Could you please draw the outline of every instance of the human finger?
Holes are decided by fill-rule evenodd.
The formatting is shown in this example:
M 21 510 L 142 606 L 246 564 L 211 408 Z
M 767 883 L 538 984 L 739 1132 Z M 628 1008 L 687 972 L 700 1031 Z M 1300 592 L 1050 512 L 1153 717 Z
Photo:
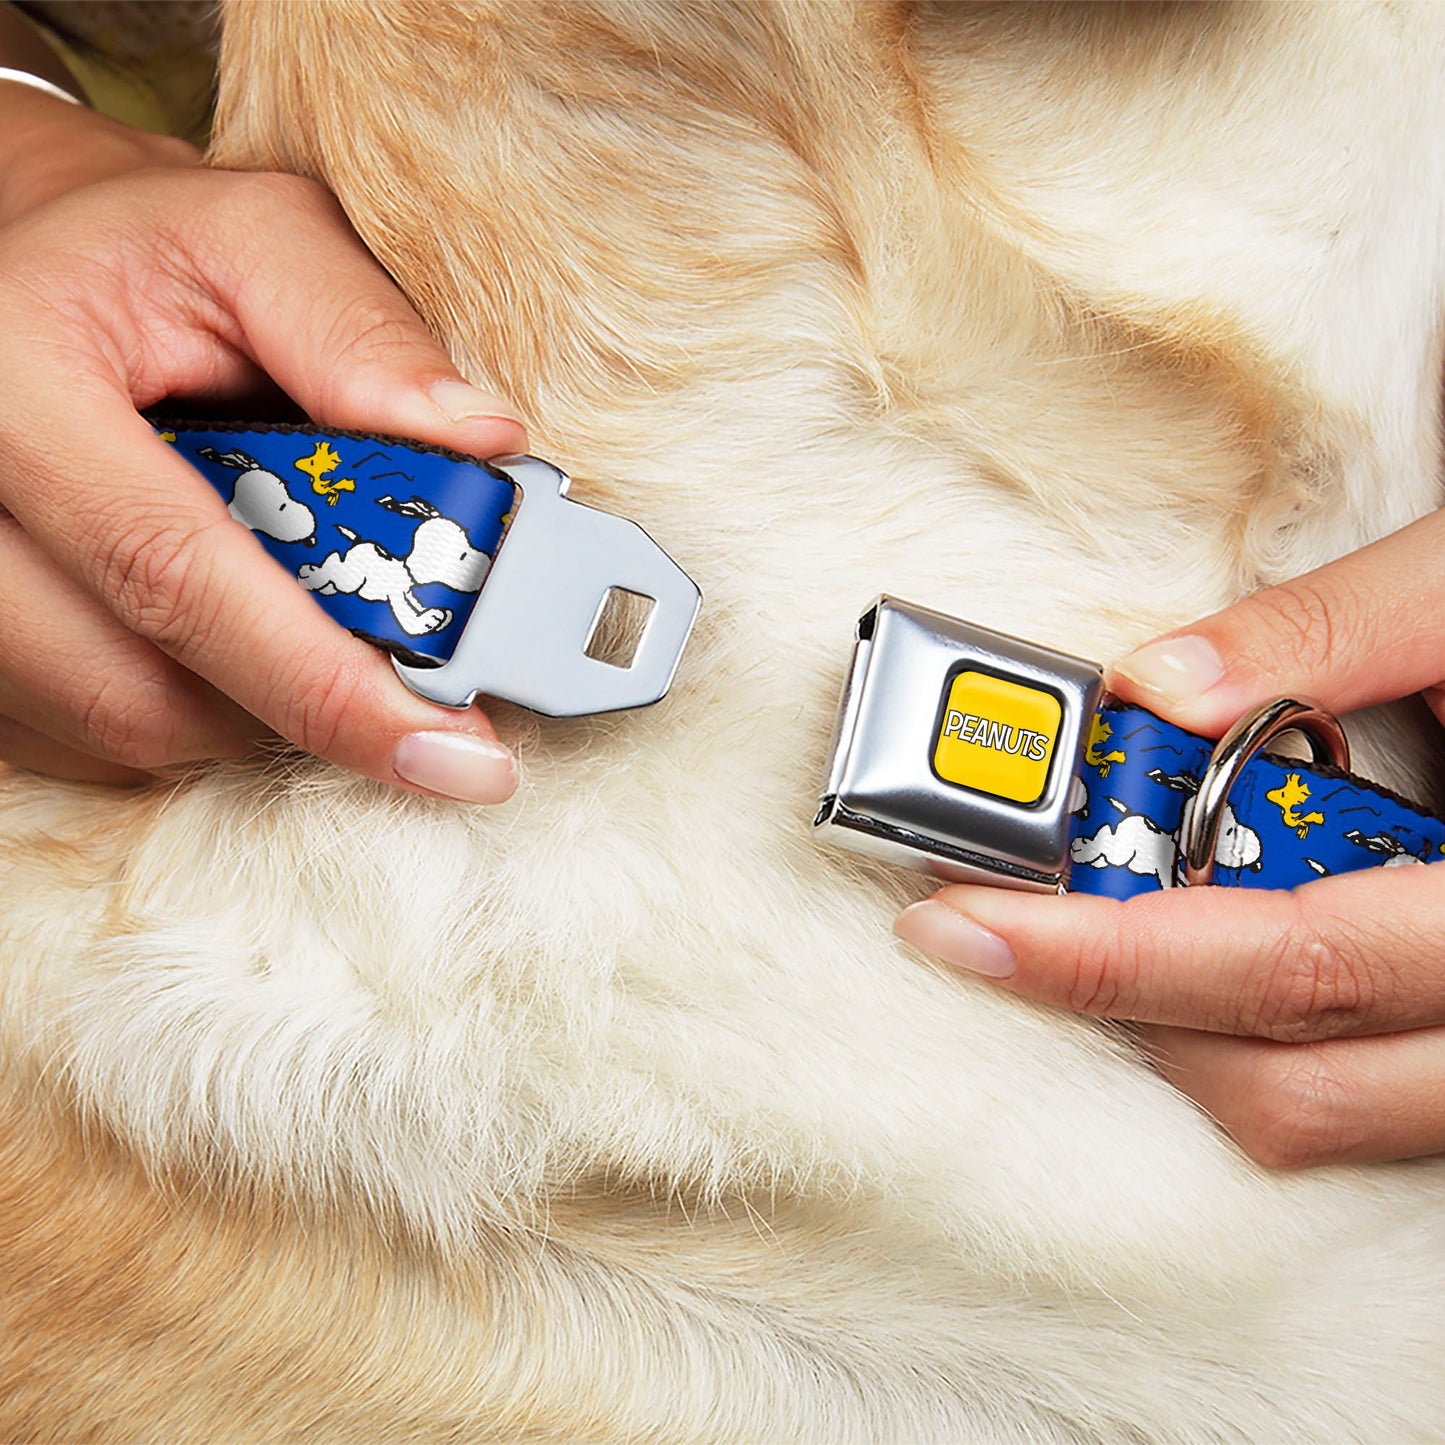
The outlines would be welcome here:
M 136 786 L 156 781 L 152 774 L 113 763 L 59 743 L 52 737 L 29 728 L 0 713 L 0 777 L 7 766 L 73 781 L 102 783 L 111 785 Z
M 1258 1162 L 1274 1168 L 1303 1168 L 1329 1163 L 1365 1163 L 1415 1157 L 1445 1151 L 1445 1028 L 1435 1027 L 1385 1035 L 1295 1045 L 1170 1028 L 1147 1027 L 1140 1033 L 1158 1067 L 1170 1082 L 1201 1105 Z
M 1115 663 L 1107 676 L 1111 691 L 1163 713 L 1180 725 L 1216 737 L 1256 705 L 1279 695 L 1308 696 L 1338 713 L 1394 699 L 1435 686 L 1445 675 L 1439 618 L 1445 614 L 1445 572 L 1439 560 L 1445 547 L 1445 512 L 1436 512 L 1373 544 L 1296 579 L 1262 590 L 1226 609 L 1147 644 Z
M 463 381 L 447 353 L 352 230 L 335 198 L 316 184 L 288 175 L 229 176 L 255 195 L 257 224 L 210 256 L 209 279 L 219 302 L 234 312 L 246 352 L 313 418 L 324 425 L 403 436 L 485 457 L 525 450 L 526 431 L 512 407 L 499 396 Z M 202 232 L 190 239 L 199 250 L 214 245 Z M 277 253 L 287 257 L 285 266 L 273 263 Z
M 900 936 L 950 965 L 987 976 L 1011 991 L 1082 1013 L 1292 1042 L 1415 1028 L 1445 1022 L 1445 896 L 1445 876 L 1423 865 L 1339 874 L 1291 891 L 1214 888 L 1174 889 L 1122 901 L 1076 894 L 1048 897 L 955 884 L 901 914 L 894 927 Z
M 63 746 L 133 769 L 150 770 L 197 759 L 243 755 L 266 730 L 242 708 L 124 626 L 29 539 L 14 520 L 0 512 L 0 573 L 7 581 L 0 593 L 0 713 Z M 35 751 L 28 738 L 20 738 L 30 755 Z

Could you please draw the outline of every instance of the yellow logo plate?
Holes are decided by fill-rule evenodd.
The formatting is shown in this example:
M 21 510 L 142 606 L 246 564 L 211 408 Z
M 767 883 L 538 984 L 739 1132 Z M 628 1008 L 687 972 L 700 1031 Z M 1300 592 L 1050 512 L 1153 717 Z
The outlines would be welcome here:
M 966 671 L 955 676 L 950 686 L 934 751 L 933 766 L 940 779 L 1020 803 L 1034 803 L 1042 796 L 1062 715 L 1061 703 L 1053 694 L 980 672 Z

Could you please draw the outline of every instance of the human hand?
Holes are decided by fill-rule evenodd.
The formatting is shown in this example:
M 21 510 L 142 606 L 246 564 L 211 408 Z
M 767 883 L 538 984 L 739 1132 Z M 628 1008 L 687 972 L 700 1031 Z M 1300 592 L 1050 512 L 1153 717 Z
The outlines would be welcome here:
M 24 86 L 0 84 L 0 428 L 0 758 L 64 776 L 123 782 L 191 761 L 244 754 L 272 732 L 353 771 L 397 785 L 482 802 L 501 801 L 514 789 L 514 763 L 481 710 L 441 710 L 409 693 L 382 655 L 332 624 L 229 515 L 224 502 L 137 414 L 168 397 L 222 407 L 277 385 L 326 427 L 394 433 L 484 457 L 525 449 L 525 431 L 504 402 L 466 384 L 323 189 L 301 178 L 205 171 L 182 143 L 145 136 Z M 10 138 L 26 135 L 23 160 Z
M 130 127 L 81 105 L 73 105 L 35 89 L 8 82 L 0 85 L 0 223 L 6 223 L 46 202 L 90 183 L 150 167 L 193 167 L 202 164 L 201 152 L 184 140 Z M 4 7 L 0 5 L 0 65 L 9 60 L 4 42 L 12 37 Z
M 1076 894 L 1050 898 L 984 887 L 950 886 L 899 916 L 898 935 L 952 965 L 978 973 L 1019 994 L 1085 1013 L 1140 1022 L 1142 1036 L 1163 1073 L 1218 1120 L 1255 1160 L 1278 1167 L 1400 1158 L 1445 1150 L 1445 865 L 1366 870 L 1318 880 L 1291 891 L 1182 887 L 1120 901 Z M 1118 664 L 1108 680 L 1112 691 L 1198 733 L 1217 737 L 1248 710 L 1278 694 L 1309 697 L 1338 713 L 1422 691 L 1436 718 L 1445 723 L 1445 572 L 1445 512 L 1438 512 L 1354 554 L 1142 647 Z

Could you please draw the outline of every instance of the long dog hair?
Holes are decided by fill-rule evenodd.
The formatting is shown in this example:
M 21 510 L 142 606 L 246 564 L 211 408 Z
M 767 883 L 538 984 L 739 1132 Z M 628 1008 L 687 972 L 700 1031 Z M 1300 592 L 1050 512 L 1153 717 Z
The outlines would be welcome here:
M 808 832 L 854 618 L 880 590 L 1097 658 L 1395 529 L 1438 501 L 1445 16 L 1426 7 L 767 5 L 589 0 L 540 5 L 369 2 L 228 9 L 216 161 L 320 178 L 472 378 L 512 397 L 582 498 L 636 517 L 700 580 L 706 607 L 672 697 L 644 713 L 556 723 L 497 709 L 525 779 L 512 803 L 486 810 L 397 794 L 304 759 L 217 766 L 174 788 L 124 795 L 14 775 L 0 783 L 0 1016 L 5 1088 L 0 1136 L 0 1431 L 8 1440 L 1131 1440 L 1428 1438 L 1445 1424 L 1445 1179 L 1437 1162 L 1283 1175 L 1259 1169 L 1147 1066 L 1126 1030 L 1040 1008 L 941 973 L 890 937 L 890 919 L 925 883 L 813 845 Z M 1414 792 L 1426 753 L 1388 718 L 1368 728 L 1367 767 Z

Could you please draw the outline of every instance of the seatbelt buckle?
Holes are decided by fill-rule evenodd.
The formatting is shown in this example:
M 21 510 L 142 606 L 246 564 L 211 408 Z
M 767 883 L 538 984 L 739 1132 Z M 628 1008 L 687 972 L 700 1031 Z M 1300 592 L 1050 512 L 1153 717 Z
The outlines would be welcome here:
M 1076 781 L 1104 685 L 1101 666 L 883 595 L 862 616 L 840 704 L 826 785 L 813 826 L 819 840 L 920 870 L 949 882 L 978 882 L 1055 893 L 1067 885 Z
M 510 456 L 486 464 L 512 481 L 518 493 L 514 511 L 455 649 L 440 667 L 415 666 L 393 658 L 396 671 L 410 689 L 432 702 L 464 709 L 478 694 L 504 699 L 551 717 L 569 717 L 644 706 L 659 700 L 668 692 L 701 602 L 700 591 L 683 570 L 635 522 L 570 500 L 568 475 L 538 457 Z M 612 591 L 632 593 L 653 604 L 629 664 L 622 666 L 588 653 L 598 625 Z

